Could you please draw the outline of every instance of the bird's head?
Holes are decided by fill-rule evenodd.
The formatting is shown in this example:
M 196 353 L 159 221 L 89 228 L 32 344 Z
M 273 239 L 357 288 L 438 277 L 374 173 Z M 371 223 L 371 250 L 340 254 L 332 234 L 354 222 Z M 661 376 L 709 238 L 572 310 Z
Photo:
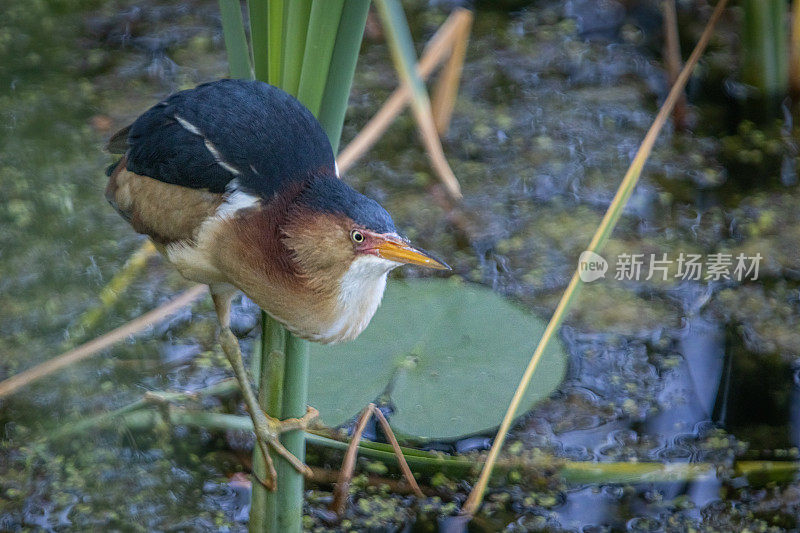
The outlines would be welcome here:
M 388 212 L 375 201 L 359 193 L 335 177 L 320 177 L 311 180 L 290 209 L 287 222 L 283 228 L 284 242 L 291 252 L 302 273 L 312 285 L 319 289 L 334 288 L 339 290 L 340 295 L 351 293 L 354 299 L 361 293 L 378 290 L 382 296 L 386 274 L 392 269 L 407 263 L 447 271 L 451 268 L 427 252 L 410 244 L 408 240 L 400 236 Z

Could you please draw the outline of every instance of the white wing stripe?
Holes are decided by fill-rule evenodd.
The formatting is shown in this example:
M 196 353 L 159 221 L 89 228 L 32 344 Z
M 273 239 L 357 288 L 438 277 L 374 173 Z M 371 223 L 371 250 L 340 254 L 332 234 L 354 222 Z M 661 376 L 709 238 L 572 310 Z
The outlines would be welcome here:
M 174 117 L 177 122 L 185 129 L 191 133 L 196 134 L 194 135 L 202 136 L 202 135 L 198 128 L 180 116 L 175 113 Z
M 178 124 L 186 130 L 193 134 L 203 138 L 205 146 L 212 155 L 216 162 L 218 164 L 227 171 L 236 176 L 242 174 L 239 170 L 223 160 L 220 153 L 211 141 L 203 135 L 201 131 L 194 125 L 179 115 L 175 114 L 174 117 Z
M 204 143 L 206 147 L 212 155 L 217 163 L 226 170 L 237 176 L 240 175 L 240 171 L 234 167 L 222 160 L 220 153 L 209 139 L 204 138 Z

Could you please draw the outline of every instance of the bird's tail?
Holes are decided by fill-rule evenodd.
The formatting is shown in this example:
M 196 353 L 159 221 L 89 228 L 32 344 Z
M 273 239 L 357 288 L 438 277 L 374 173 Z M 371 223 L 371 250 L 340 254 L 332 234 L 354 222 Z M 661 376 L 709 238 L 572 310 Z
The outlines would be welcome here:
M 130 125 L 120 130 L 111 137 L 106 146 L 107 151 L 113 154 L 122 154 L 126 153 L 129 147 L 128 138 L 131 126 Z
M 120 159 L 112 163 L 106 168 L 105 173 L 106 176 L 111 177 L 112 175 L 116 170 L 122 161 L 122 159 Z

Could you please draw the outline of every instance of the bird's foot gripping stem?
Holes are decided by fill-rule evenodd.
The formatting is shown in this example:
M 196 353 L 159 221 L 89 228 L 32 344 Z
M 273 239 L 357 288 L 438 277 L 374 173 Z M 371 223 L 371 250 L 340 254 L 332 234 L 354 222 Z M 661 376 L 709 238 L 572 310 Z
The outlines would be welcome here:
M 308 406 L 306 413 L 303 417 L 280 420 L 266 414 L 261 409 L 257 408 L 253 417 L 253 410 L 250 411 L 258 444 L 261 449 L 268 471 L 268 480 L 258 480 L 271 490 L 275 489 L 276 472 L 268 448 L 272 447 L 275 452 L 286 460 L 296 470 L 306 476 L 312 476 L 311 469 L 285 448 L 279 439 L 280 435 L 288 431 L 305 430 L 311 421 L 317 417 L 318 413 L 315 408 Z
M 243 363 L 238 340 L 228 327 L 222 327 L 220 334 L 220 343 L 233 368 L 235 374 L 240 385 L 245 402 L 253 422 L 257 443 L 261 450 L 268 473 L 268 478 L 264 480 L 258 479 L 264 486 L 271 490 L 276 489 L 276 471 L 269 450 L 269 446 L 299 472 L 307 476 L 311 476 L 311 469 L 284 447 L 279 440 L 280 435 L 288 431 L 305 430 L 310 422 L 319 415 L 317 410 L 309 406 L 305 415 L 299 418 L 291 418 L 280 420 L 266 414 L 260 407 L 257 402 L 256 396 L 252 389 Z

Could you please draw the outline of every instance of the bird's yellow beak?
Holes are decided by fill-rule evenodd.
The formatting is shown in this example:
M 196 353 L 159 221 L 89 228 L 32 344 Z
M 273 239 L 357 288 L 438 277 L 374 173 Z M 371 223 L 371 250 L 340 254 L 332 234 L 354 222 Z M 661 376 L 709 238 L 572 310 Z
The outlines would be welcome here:
M 410 244 L 402 240 L 393 238 L 384 238 L 384 240 L 374 248 L 375 253 L 380 257 L 389 260 L 408 264 L 412 264 L 440 270 L 451 270 L 451 267 L 434 257 L 426 251 L 412 247 Z

